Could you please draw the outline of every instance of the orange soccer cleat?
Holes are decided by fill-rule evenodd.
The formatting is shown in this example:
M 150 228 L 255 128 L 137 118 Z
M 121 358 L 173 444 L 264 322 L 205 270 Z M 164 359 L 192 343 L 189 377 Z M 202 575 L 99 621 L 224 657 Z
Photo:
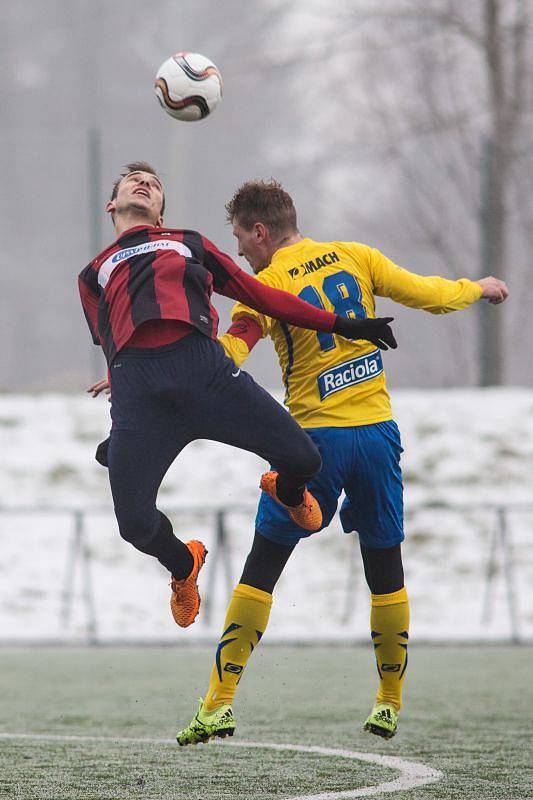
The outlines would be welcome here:
M 207 551 L 202 541 L 192 540 L 185 544 L 193 557 L 193 567 L 189 576 L 180 580 L 172 579 L 170 584 L 172 592 L 170 603 L 172 615 L 176 623 L 181 627 L 188 627 L 194 622 L 199 612 L 201 600 L 197 584 L 197 577 L 205 561 Z
M 279 504 L 287 509 L 291 518 L 295 524 L 304 529 L 313 532 L 318 531 L 322 524 L 322 513 L 318 502 L 308 490 L 304 487 L 303 501 L 297 506 L 287 506 L 278 499 L 276 488 L 276 481 L 278 474 L 276 471 L 269 471 L 262 475 L 260 483 L 260 488 Z

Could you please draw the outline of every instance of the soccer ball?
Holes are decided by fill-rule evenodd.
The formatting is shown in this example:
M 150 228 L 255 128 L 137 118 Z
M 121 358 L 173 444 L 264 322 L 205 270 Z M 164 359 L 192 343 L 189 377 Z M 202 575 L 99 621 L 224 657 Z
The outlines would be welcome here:
M 161 105 L 168 114 L 177 119 L 184 121 L 193 121 L 201 119 L 209 115 L 219 105 L 222 95 L 222 79 L 216 66 L 206 57 L 196 53 L 181 52 L 172 56 L 163 62 L 156 75 L 155 84 L 155 92 Z

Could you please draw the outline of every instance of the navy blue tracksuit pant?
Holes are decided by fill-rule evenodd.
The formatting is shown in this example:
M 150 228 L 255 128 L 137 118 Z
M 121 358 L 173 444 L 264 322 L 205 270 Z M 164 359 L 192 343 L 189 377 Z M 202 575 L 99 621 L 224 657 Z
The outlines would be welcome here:
M 154 349 L 125 348 L 117 356 L 111 370 L 112 403 L 111 407 L 112 425 L 108 454 L 108 463 L 112 494 L 121 536 L 142 551 L 154 555 L 174 574 L 183 548 L 169 530 L 163 538 L 161 527 L 166 518 L 156 509 L 157 494 L 165 473 L 182 449 L 194 439 L 208 439 L 228 444 L 257 454 L 271 464 L 283 476 L 289 476 L 296 483 L 306 484 L 321 468 L 320 454 L 310 438 L 281 406 L 245 372 L 236 368 L 219 343 L 195 332 L 173 344 Z

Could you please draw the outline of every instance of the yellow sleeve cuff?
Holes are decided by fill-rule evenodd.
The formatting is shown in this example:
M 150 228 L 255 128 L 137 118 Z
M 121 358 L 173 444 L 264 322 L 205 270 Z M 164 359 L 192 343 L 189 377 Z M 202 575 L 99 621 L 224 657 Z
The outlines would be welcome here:
M 468 281 L 468 283 L 472 284 L 472 294 L 473 298 L 472 302 L 476 302 L 477 300 L 481 299 L 483 292 L 483 288 L 478 282 L 474 281 Z M 469 279 L 464 279 L 467 280 Z
M 233 360 L 237 367 L 239 367 L 244 363 L 250 352 L 246 343 L 241 338 L 232 336 L 233 335 L 227 333 L 218 338 L 223 347 L 227 356 Z

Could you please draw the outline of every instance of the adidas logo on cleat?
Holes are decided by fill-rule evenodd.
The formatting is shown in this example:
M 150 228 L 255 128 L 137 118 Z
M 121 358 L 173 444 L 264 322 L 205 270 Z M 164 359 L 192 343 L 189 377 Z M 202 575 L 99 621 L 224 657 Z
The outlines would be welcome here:
M 374 706 L 371 713 L 365 722 L 364 726 L 364 730 L 389 740 L 397 733 L 398 719 L 398 713 L 394 707 L 389 704 L 381 703 Z

